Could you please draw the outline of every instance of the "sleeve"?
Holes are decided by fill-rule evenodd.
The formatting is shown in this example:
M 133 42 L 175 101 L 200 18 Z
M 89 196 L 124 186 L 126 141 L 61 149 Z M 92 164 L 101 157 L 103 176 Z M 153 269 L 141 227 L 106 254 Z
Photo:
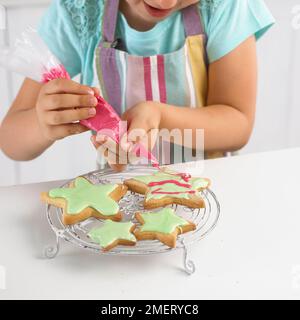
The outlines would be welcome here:
M 38 32 L 47 45 L 50 50 L 62 63 L 72 78 L 81 73 L 81 60 L 82 50 L 80 46 L 80 41 L 73 25 L 72 19 L 65 7 L 64 1 L 60 0 L 54 0 L 49 8 L 41 20 L 38 27 Z
M 275 21 L 272 15 L 266 6 L 263 0 L 222 0 L 211 15 L 206 27 L 207 37 L 208 35 L 207 51 L 210 64 L 211 63 L 223 57 L 232 51 L 248 38 L 253 35 L 258 39 L 273 25 Z

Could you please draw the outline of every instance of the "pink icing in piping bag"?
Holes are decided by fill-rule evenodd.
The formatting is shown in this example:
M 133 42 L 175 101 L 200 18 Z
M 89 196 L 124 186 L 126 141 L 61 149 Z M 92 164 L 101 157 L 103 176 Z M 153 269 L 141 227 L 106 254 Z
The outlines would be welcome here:
M 144 158 L 150 160 L 152 166 L 158 169 L 160 169 L 158 160 L 154 156 L 151 152 L 150 152 L 140 143 L 138 143 L 134 149 L 133 151 L 136 156 L 139 157 Z
M 96 108 L 96 115 L 90 119 L 80 121 L 81 124 L 94 131 L 98 133 L 100 131 L 104 134 L 108 135 L 112 139 L 117 142 L 119 142 L 119 137 L 122 135 L 120 131 L 120 122 L 121 120 L 117 113 L 114 111 L 113 107 L 106 102 L 101 96 L 97 96 L 98 104 Z
M 66 79 L 70 80 L 70 77 L 68 73 L 63 65 L 59 65 L 58 67 L 54 67 L 49 70 L 44 70 L 46 71 L 42 74 L 42 78 L 41 82 L 43 83 L 47 83 L 50 81 L 57 79 Z
M 80 121 L 81 124 L 90 129 L 96 132 L 100 132 L 114 140 L 115 142 L 120 143 L 120 138 L 127 132 L 121 128 L 120 129 L 121 119 L 115 111 L 113 107 L 105 101 L 102 97 L 97 96 L 98 104 L 96 108 L 96 115 L 92 118 L 85 120 Z M 54 67 L 49 70 L 45 70 L 45 71 L 42 75 L 41 83 L 47 83 L 52 80 L 59 79 L 70 79 L 70 77 L 64 66 L 61 63 L 58 67 Z M 159 163 L 155 157 L 141 144 L 137 144 L 133 152 L 139 157 L 145 158 L 151 161 L 153 166 L 159 168 Z
M 98 104 L 96 108 L 96 115 L 92 118 L 79 122 L 86 127 L 98 133 L 100 132 L 104 135 L 106 135 L 115 141 L 115 142 L 120 143 L 120 139 L 126 132 L 126 130 L 120 126 L 121 122 L 121 119 L 115 111 L 113 107 L 105 101 L 102 97 L 98 96 Z M 153 166 L 159 168 L 159 163 L 155 157 L 140 143 L 136 145 L 133 151 L 136 156 L 144 158 L 150 160 Z

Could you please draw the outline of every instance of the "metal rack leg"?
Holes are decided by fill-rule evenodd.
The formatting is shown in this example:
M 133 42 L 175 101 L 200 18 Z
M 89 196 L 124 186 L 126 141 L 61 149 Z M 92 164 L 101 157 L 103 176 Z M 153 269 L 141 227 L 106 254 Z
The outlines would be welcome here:
M 189 254 L 188 249 L 183 239 L 182 238 L 181 242 L 183 246 L 183 250 L 184 268 L 186 272 L 188 275 L 192 275 L 196 271 L 196 267 L 193 261 L 189 259 Z
M 44 256 L 48 259 L 53 259 L 58 255 L 60 248 L 60 239 L 59 235 L 56 235 L 56 244 L 52 246 L 51 245 L 47 246 L 44 250 Z

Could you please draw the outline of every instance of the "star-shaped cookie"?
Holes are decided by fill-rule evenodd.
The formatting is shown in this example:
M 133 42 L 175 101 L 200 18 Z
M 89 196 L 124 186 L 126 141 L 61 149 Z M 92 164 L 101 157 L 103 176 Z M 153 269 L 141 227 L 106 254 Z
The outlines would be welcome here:
M 99 244 L 104 251 L 108 251 L 119 245 L 130 246 L 134 246 L 136 243 L 136 239 L 133 233 L 136 225 L 131 222 L 115 222 L 110 220 L 106 220 L 103 226 L 99 228 L 92 229 L 88 234 L 91 239 L 95 242 Z
M 165 208 L 158 212 L 140 213 L 136 213 L 136 219 L 140 222 L 142 226 L 138 229 L 135 230 L 134 234 L 138 240 L 158 240 L 170 247 L 175 249 L 178 235 L 181 234 L 192 231 L 196 229 L 196 225 L 176 215 L 173 209 L 169 208 Z
M 195 178 L 173 172 L 159 171 L 154 174 L 145 176 L 138 176 L 132 179 L 126 180 L 124 183 L 131 191 L 145 195 L 144 207 L 147 209 L 152 209 L 162 207 L 173 204 L 183 205 L 192 208 L 201 208 L 205 207 L 205 203 L 199 193 L 199 191 L 203 190 L 209 187 L 210 183 L 209 179 L 199 178 Z
M 54 189 L 46 193 L 42 193 L 41 196 L 42 200 L 47 203 L 59 207 L 63 209 L 63 223 L 66 225 L 74 224 L 85 220 L 91 217 L 103 219 L 111 219 L 119 222 L 122 218 L 122 215 L 119 210 L 118 202 L 127 192 L 127 187 L 121 184 L 94 185 L 84 177 L 77 177 L 68 188 L 62 188 Z

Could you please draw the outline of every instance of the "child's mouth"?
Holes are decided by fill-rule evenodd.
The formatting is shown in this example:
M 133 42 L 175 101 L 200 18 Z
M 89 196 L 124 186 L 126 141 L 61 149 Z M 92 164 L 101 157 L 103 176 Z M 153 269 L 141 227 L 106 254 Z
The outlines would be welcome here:
M 173 10 L 171 9 L 159 9 L 151 6 L 144 1 L 145 6 L 149 14 L 154 17 L 161 18 L 165 17 Z

